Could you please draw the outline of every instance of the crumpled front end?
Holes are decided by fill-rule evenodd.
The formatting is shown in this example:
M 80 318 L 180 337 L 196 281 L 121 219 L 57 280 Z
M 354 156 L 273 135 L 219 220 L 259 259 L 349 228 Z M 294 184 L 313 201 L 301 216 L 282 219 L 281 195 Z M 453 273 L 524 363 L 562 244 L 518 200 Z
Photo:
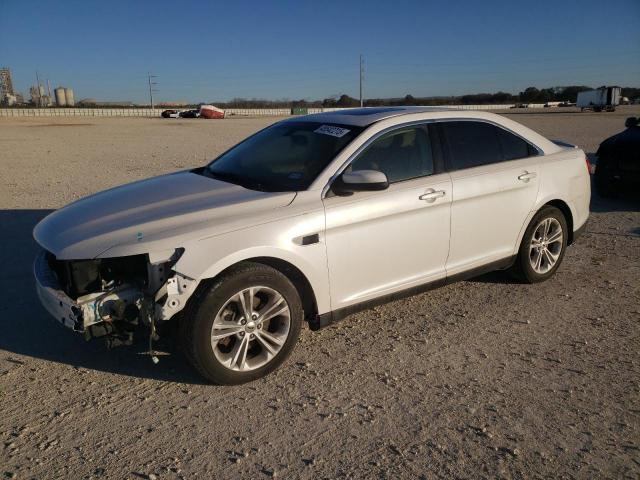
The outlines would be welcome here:
M 84 334 L 85 339 L 105 337 L 109 346 L 131 344 L 136 327 L 141 324 L 151 327 L 151 335 L 155 336 L 156 321 L 168 320 L 183 308 L 187 298 L 194 290 L 197 282 L 175 273 L 171 268 L 183 251 L 179 248 L 170 257 L 150 260 L 150 255 L 136 255 L 124 257 L 84 260 L 59 260 L 51 253 L 43 250 L 34 261 L 34 273 L 38 295 L 42 304 L 49 313 L 66 327 Z

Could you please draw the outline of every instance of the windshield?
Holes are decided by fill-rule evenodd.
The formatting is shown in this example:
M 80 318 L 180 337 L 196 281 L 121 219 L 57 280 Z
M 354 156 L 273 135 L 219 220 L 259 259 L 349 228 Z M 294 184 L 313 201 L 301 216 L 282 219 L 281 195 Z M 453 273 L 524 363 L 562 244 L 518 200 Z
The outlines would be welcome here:
M 297 191 L 307 189 L 324 168 L 332 161 L 335 156 L 361 132 L 364 128 L 347 125 L 326 124 L 315 122 L 286 122 L 276 124 L 261 131 L 242 142 L 225 153 L 209 164 L 205 171 L 208 176 L 240 185 L 250 189 L 269 191 Z

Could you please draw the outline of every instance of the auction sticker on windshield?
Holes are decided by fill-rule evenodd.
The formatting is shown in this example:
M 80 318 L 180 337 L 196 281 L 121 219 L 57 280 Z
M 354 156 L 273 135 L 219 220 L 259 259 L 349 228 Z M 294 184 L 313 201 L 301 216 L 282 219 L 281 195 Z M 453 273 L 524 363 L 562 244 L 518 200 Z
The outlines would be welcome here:
M 339 138 L 343 136 L 351 130 L 343 128 L 334 126 L 326 125 L 322 125 L 313 132 L 315 133 L 319 133 L 328 135 L 333 136 Z

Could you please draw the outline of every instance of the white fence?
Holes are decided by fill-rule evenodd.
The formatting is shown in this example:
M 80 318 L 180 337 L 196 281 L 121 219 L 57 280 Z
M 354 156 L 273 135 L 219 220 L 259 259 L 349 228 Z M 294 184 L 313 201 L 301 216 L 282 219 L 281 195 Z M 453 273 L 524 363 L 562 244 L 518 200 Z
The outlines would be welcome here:
M 162 109 L 138 108 L 70 108 L 8 108 L 0 109 L 0 117 L 77 117 L 81 116 L 100 117 L 159 117 Z
M 0 108 L 0 117 L 80 117 L 84 116 L 95 117 L 158 117 L 164 109 L 135 108 L 12 108 Z M 280 108 L 276 109 L 225 109 L 226 117 L 234 117 L 238 116 L 247 117 L 280 116 L 287 116 L 291 114 L 291 110 L 287 108 Z M 440 107 L 464 110 L 497 110 L 508 109 L 514 106 L 512 103 L 508 105 L 444 105 Z M 308 108 L 308 114 L 339 110 L 345 110 L 342 108 Z M 529 108 L 542 108 L 544 104 L 529 104 Z

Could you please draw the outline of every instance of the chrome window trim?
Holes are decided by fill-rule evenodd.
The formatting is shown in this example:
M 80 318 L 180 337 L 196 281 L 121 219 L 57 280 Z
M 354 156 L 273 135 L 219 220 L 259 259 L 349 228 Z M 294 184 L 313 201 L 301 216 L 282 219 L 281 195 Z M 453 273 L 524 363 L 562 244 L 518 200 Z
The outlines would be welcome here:
M 350 155 L 329 179 L 327 183 L 322 190 L 321 198 L 325 200 L 330 189 L 331 185 L 336 179 L 369 145 L 387 133 L 404 128 L 420 125 L 424 125 L 435 122 L 434 118 L 426 120 L 416 120 L 394 125 L 386 128 L 373 135 L 362 144 L 354 153 Z M 402 181 L 414 180 L 422 177 L 414 177 L 414 178 L 404 180 Z M 366 133 L 366 129 L 362 132 L 362 133 Z M 401 181 L 393 183 L 401 183 Z M 375 123 L 371 125 L 372 127 Z
M 382 136 L 392 131 L 412 126 L 421 125 L 426 125 L 432 123 L 441 123 L 463 121 L 486 123 L 502 129 L 511 134 L 521 139 L 534 148 L 538 154 L 536 156 L 545 156 L 544 152 L 540 147 L 533 143 L 528 139 L 499 123 L 487 119 L 468 117 L 454 117 L 448 118 L 416 120 L 395 125 L 388 127 L 373 135 L 351 155 L 345 161 L 330 178 L 322 190 L 321 198 L 325 199 L 333 182 L 369 145 Z M 520 160 L 528 158 L 533 158 L 534 156 L 529 156 L 516 159 L 504 160 L 504 162 Z M 416 177 L 408 180 L 414 180 L 422 177 Z M 366 133 L 366 129 L 362 132 Z
M 478 118 L 463 117 L 459 118 L 453 118 L 439 119 L 433 120 L 437 123 L 442 123 L 462 121 L 467 121 L 481 123 L 486 123 L 497 127 L 519 138 L 524 141 L 528 144 L 532 146 L 537 152 L 537 156 L 544 156 L 545 154 L 543 150 L 535 144 L 528 139 L 523 136 L 499 123 L 486 119 Z M 519 160 L 533 157 L 531 156 L 514 159 L 506 160 L 507 161 Z

